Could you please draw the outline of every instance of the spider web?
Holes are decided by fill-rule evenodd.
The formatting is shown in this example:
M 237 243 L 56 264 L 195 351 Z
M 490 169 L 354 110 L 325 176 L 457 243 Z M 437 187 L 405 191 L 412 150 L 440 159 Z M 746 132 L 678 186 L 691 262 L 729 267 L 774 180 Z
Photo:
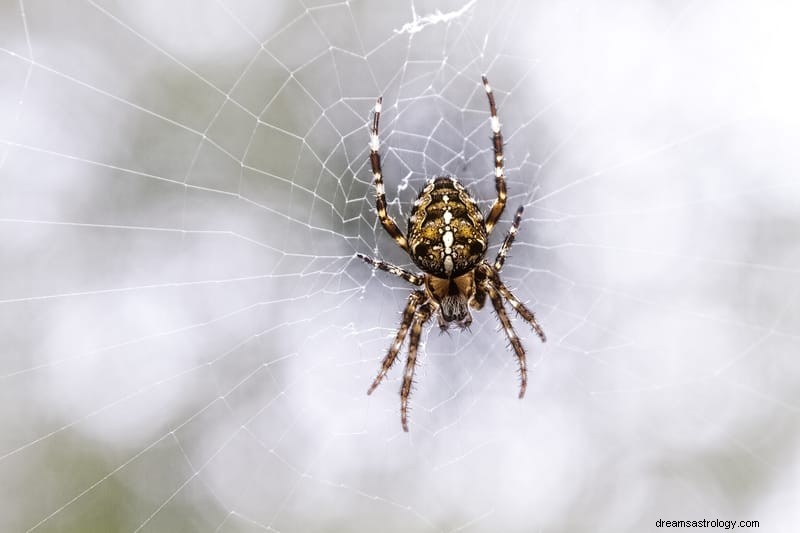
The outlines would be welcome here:
M 760 531 L 794 531 L 798 526 L 800 294 L 797 72 L 793 67 L 798 13 L 775 4 L 772 11 L 734 2 L 542 3 L 466 1 L 408 3 L 214 0 L 172 3 L 22 0 L 0 4 L 0 336 L 0 531 L 650 531 L 658 519 L 760 520 Z M 402 360 L 372 397 L 365 394 L 395 331 L 410 286 L 353 258 L 360 251 L 406 267 L 411 263 L 377 224 L 367 161 L 368 122 L 375 97 L 383 94 L 382 149 L 390 212 L 402 225 L 425 177 L 445 173 L 458 175 L 487 209 L 494 193 L 488 111 L 479 76 L 486 72 L 495 90 L 506 143 L 509 204 L 492 240 L 492 258 L 518 204 L 527 206 L 521 230 L 503 272 L 504 280 L 535 312 L 550 338 L 544 346 L 519 318 L 514 323 L 529 354 L 528 396 L 518 401 L 516 363 L 491 311 L 476 313 L 471 333 L 424 333 L 408 435 L 400 430 L 398 391 Z

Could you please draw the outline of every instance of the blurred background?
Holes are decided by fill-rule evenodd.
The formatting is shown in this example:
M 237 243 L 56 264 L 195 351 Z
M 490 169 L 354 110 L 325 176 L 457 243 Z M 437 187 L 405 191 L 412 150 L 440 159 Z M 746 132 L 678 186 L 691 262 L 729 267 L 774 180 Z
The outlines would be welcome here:
M 6 0 L 0 4 L 0 466 L 0 531 L 117 532 L 341 532 L 655 531 L 657 520 L 758 520 L 762 532 L 795 532 L 800 522 L 800 362 L 800 237 L 798 7 L 788 2 L 585 2 L 449 1 L 345 2 L 221 0 L 159 2 Z M 384 97 L 381 137 L 389 210 L 403 228 L 411 205 L 427 176 L 457 174 L 487 209 L 494 192 L 488 107 L 479 76 L 486 73 L 495 91 L 506 144 L 509 206 L 492 238 L 493 257 L 518 205 L 526 205 L 522 227 L 502 276 L 536 313 L 549 338 L 543 345 L 521 319 L 514 319 L 531 363 L 527 396 L 518 401 L 517 363 L 492 311 L 476 313 L 471 332 L 425 332 L 411 405 L 410 433 L 401 432 L 398 395 L 404 355 L 373 395 L 365 395 L 396 330 L 410 286 L 353 258 L 356 251 L 413 267 L 376 221 L 367 155 L 368 123 L 376 96 Z

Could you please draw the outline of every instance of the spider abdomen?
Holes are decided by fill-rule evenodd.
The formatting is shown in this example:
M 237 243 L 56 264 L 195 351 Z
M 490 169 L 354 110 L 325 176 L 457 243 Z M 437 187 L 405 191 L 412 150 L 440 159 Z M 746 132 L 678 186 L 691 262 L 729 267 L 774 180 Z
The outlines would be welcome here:
M 485 256 L 487 245 L 487 234 L 483 216 L 474 199 L 455 177 L 444 176 L 431 179 L 420 193 L 410 216 L 407 231 L 410 255 L 415 264 L 427 273 L 440 278 L 453 278 L 472 270 Z

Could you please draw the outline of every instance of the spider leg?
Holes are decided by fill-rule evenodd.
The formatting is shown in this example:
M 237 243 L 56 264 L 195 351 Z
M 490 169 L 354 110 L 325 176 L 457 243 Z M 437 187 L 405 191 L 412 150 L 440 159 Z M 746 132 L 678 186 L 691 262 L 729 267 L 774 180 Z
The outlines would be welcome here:
M 527 387 L 527 376 L 526 355 L 523 347 L 513 327 L 504 307 L 501 296 L 495 288 L 491 280 L 487 279 L 483 284 L 484 288 L 488 295 L 507 336 L 516 354 L 519 364 L 520 378 L 521 382 L 520 387 L 519 398 L 523 398 Z
M 487 235 L 490 234 L 493 228 L 501 216 L 505 206 L 507 196 L 504 169 L 503 138 L 492 89 L 486 76 L 482 76 L 483 85 L 487 95 L 490 109 L 490 121 L 493 134 L 492 138 L 495 160 L 495 170 L 496 190 L 498 195 L 489 213 L 485 219 L 485 224 Z
M 421 286 L 424 284 L 423 278 L 412 273 L 402 268 L 378 259 L 374 259 L 358 252 L 356 255 L 367 263 L 378 269 L 392 274 L 401 278 L 414 285 Z
M 376 207 L 378 216 L 382 225 L 387 232 L 404 251 L 408 252 L 408 243 L 406 238 L 401 231 L 394 220 L 388 213 L 386 208 L 385 187 L 383 181 L 379 150 L 380 144 L 378 133 L 382 102 L 382 98 L 378 98 L 375 105 L 369 145 L 370 151 L 370 161 L 374 178 L 374 184 L 376 191 Z
M 401 324 L 394 341 L 391 346 L 381 365 L 381 369 L 366 393 L 371 394 L 378 386 L 394 363 L 396 359 L 409 328 L 414 318 L 419 303 L 424 299 L 425 295 L 424 291 L 418 290 L 411 293 L 408 299 L 407 304 L 403 312 Z
M 542 342 L 546 342 L 546 335 L 536 319 L 534 313 L 527 308 L 503 283 L 496 271 L 493 271 L 490 265 L 485 263 L 480 267 L 483 274 L 503 297 L 508 301 L 511 306 L 525 321 L 529 323 Z
M 404 432 L 408 432 L 408 400 L 411 390 L 416 363 L 416 359 L 422 328 L 425 323 L 430 317 L 431 311 L 429 306 L 424 306 L 415 315 L 411 326 L 411 330 L 409 342 L 409 348 L 401 392 L 401 421 Z
M 497 273 L 502 269 L 508 252 L 509 252 L 514 241 L 519 228 L 524 207 L 520 206 L 516 211 L 514 219 L 510 228 L 499 251 L 494 264 L 494 269 Z
M 537 321 L 533 312 L 528 309 L 503 283 L 498 281 L 496 282 L 498 285 L 498 289 L 502 295 L 509 303 L 512 307 L 525 321 L 529 323 L 541 340 L 542 342 L 546 342 L 546 336 L 542 328 Z

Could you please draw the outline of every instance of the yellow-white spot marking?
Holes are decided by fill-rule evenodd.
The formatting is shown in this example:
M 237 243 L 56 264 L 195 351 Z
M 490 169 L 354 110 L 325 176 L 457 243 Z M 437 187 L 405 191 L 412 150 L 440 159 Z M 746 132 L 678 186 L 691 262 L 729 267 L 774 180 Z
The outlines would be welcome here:
M 446 231 L 443 235 L 442 240 L 445 247 L 445 253 L 450 253 L 450 250 L 454 241 L 454 236 L 452 231 Z
M 452 271 L 454 266 L 452 258 L 450 255 L 447 255 L 444 260 L 444 266 L 445 272 L 449 275 Z
M 443 214 L 443 219 L 445 223 L 445 224 L 449 225 L 452 219 L 452 214 L 449 209 Z
M 372 133 L 370 136 L 370 142 L 369 144 L 371 151 L 376 152 L 378 151 L 380 146 L 380 142 L 377 134 Z
M 492 116 L 490 120 L 492 131 L 497 134 L 500 130 L 500 125 L 499 118 L 496 116 Z

